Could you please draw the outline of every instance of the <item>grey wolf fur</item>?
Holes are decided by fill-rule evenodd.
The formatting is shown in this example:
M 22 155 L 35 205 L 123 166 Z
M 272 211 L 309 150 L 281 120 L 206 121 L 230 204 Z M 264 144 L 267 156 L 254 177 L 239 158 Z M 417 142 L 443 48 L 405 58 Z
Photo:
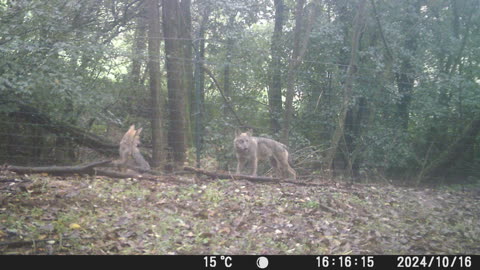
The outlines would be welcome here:
M 135 126 L 133 124 L 129 129 L 124 135 L 120 142 L 119 153 L 120 159 L 113 162 L 117 167 L 123 168 L 127 167 L 129 168 L 134 167 L 145 170 L 150 170 L 150 166 L 141 154 L 137 146 L 140 144 L 140 133 L 142 132 L 142 128 L 135 130 Z
M 237 168 L 236 173 L 239 174 L 243 171 L 247 163 L 251 163 L 253 168 L 251 174 L 256 177 L 257 173 L 258 161 L 268 159 L 273 169 L 275 169 L 277 177 L 283 178 L 287 178 L 290 173 L 296 180 L 296 172 L 289 164 L 287 147 L 283 144 L 271 139 L 260 137 L 253 137 L 251 131 L 241 133 L 237 131 L 234 141 L 234 147 L 237 159 Z

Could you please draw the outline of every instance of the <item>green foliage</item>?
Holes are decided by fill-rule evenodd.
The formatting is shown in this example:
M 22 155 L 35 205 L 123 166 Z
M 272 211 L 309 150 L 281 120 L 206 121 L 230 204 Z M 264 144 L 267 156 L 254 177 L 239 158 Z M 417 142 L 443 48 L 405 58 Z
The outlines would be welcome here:
M 337 164 L 351 164 L 354 170 L 380 170 L 396 176 L 414 177 L 459 138 L 466 126 L 480 114 L 480 94 L 478 83 L 480 53 L 476 45 L 480 43 L 480 7 L 476 0 L 446 1 L 370 1 L 367 5 L 367 16 L 360 43 L 358 64 L 344 132 L 336 158 Z M 0 124 L 7 134 L 17 130 L 22 134 L 38 132 L 43 146 L 76 148 L 73 143 L 61 143 L 12 116 L 18 109 L 18 100 L 37 108 L 52 119 L 70 123 L 100 134 L 112 128 L 123 129 L 133 122 L 145 127 L 143 142 L 148 146 L 151 139 L 149 130 L 151 118 L 146 51 L 137 48 L 136 42 L 146 42 L 146 37 L 138 37 L 136 31 L 142 14 L 141 1 L 54 0 L 50 1 L 0 1 L 0 115 L 6 120 Z M 242 122 L 233 115 L 210 76 L 205 75 L 202 157 L 215 158 L 222 169 L 232 169 L 235 161 L 231 144 L 235 128 L 242 126 L 255 127 L 255 134 L 276 138 L 279 134 L 270 134 L 270 116 L 267 92 L 270 82 L 271 44 L 275 13 L 272 1 L 219 1 L 203 0 L 192 2 L 192 37 L 197 36 L 202 19 L 208 15 L 205 27 L 205 63 L 222 89 L 228 84 L 229 92 L 224 94 Z M 321 11 L 313 26 L 305 56 L 295 75 L 294 119 L 290 128 L 290 147 L 292 153 L 308 148 L 317 151 L 310 159 L 322 163 L 321 149 L 328 149 L 332 135 L 338 124 L 338 116 L 342 107 L 345 77 L 350 58 L 350 44 L 357 1 L 321 1 Z M 285 79 L 294 42 L 295 1 L 285 1 L 285 14 L 280 46 L 283 53 L 281 57 L 282 90 L 285 97 Z M 479 159 L 479 142 L 478 138 L 446 172 L 467 177 L 473 175 Z M 35 154 L 30 150 L 15 154 L 31 157 L 32 161 L 54 155 L 50 153 Z M 141 68 L 137 78 L 131 74 L 132 64 L 139 61 Z M 161 79 L 166 106 L 168 102 L 165 76 Z M 0 149 L 3 160 L 10 153 L 5 144 Z M 7 135 L 0 134 L 1 141 L 14 142 Z M 32 139 L 25 142 L 27 146 L 40 144 Z M 293 160 L 306 160 L 304 155 Z M 228 82 L 226 78 L 227 65 L 229 69 Z M 165 70 L 164 58 L 160 66 Z M 165 121 L 165 130 L 171 124 Z M 404 88 L 410 79 L 410 87 Z
M 111 121 L 111 111 L 105 111 L 117 101 L 119 84 L 116 76 L 124 72 L 117 67 L 122 59 L 119 54 L 122 50 L 112 45 L 112 40 L 118 36 L 134 9 L 128 1 L 113 2 L 107 1 L 103 3 L 96 1 L 62 1 L 8 1 L 0 5 L 0 31 L 3 35 L 0 39 L 0 50 L 2 54 L 0 61 L 0 112 L 7 114 L 17 111 L 16 103 L 21 102 L 36 108 L 51 119 L 82 126 L 99 117 Z M 13 120 L 7 117 L 7 121 L 3 124 L 6 133 L 20 133 L 9 123 Z M 39 140 L 48 143 L 43 135 Z M 39 159 L 39 155 L 34 155 L 31 159 Z M 74 147 L 64 145 L 60 147 Z

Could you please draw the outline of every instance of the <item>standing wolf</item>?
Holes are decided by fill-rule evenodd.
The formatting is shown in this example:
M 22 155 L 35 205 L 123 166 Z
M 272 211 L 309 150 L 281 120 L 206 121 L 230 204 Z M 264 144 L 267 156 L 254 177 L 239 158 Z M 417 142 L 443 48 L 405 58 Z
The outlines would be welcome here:
M 135 130 L 135 126 L 133 124 L 129 129 L 124 135 L 120 143 L 119 151 L 120 159 L 113 161 L 115 165 L 123 168 L 127 167 L 128 168 L 134 167 L 145 170 L 150 170 L 150 166 L 141 154 L 138 148 L 140 141 L 140 133 L 142 132 L 142 128 Z
M 234 141 L 234 146 L 237 159 L 237 174 L 241 173 L 247 163 L 252 164 L 253 169 L 251 174 L 255 176 L 257 175 L 258 160 L 262 160 L 269 159 L 271 166 L 275 169 L 277 177 L 283 178 L 287 178 L 289 173 L 296 179 L 296 172 L 289 164 L 287 147 L 283 144 L 268 138 L 254 137 L 250 131 L 243 133 L 237 131 Z

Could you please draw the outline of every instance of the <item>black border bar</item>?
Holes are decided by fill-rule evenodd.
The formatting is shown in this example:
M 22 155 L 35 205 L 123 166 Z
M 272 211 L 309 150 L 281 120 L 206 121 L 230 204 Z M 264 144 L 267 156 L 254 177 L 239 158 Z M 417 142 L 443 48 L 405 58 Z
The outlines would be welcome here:
M 20 255 L 16 256 L 0 256 L 3 265 L 10 263 L 17 268 L 23 266 L 29 267 L 37 265 L 51 266 L 73 267 L 87 268 L 108 266 L 108 270 L 117 267 L 139 269 L 203 269 L 207 270 L 226 269 L 240 269 L 244 270 L 275 269 L 307 270 L 312 269 L 406 269 L 480 269 L 480 255 L 161 255 L 139 256 L 83 256 L 25 256 Z

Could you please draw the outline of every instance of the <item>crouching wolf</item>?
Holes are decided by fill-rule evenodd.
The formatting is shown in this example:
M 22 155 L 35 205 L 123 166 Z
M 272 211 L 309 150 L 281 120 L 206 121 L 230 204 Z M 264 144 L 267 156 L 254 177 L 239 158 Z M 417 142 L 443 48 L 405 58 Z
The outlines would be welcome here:
M 119 167 L 124 170 L 127 168 L 137 168 L 145 170 L 150 170 L 150 166 L 141 154 L 138 148 L 140 141 L 140 133 L 142 132 L 142 128 L 135 130 L 135 126 L 133 124 L 129 129 L 124 135 L 120 142 L 119 153 L 121 159 L 113 161 L 113 164 Z
M 283 144 L 271 139 L 259 137 L 253 137 L 251 131 L 243 133 L 236 131 L 236 136 L 234 140 L 234 147 L 237 159 L 237 174 L 241 174 L 247 163 L 250 163 L 253 168 L 251 175 L 256 176 L 257 174 L 258 161 L 261 160 L 269 159 L 271 165 L 275 170 L 277 177 L 283 178 L 287 178 L 289 173 L 296 179 L 296 172 L 289 164 L 287 147 Z

